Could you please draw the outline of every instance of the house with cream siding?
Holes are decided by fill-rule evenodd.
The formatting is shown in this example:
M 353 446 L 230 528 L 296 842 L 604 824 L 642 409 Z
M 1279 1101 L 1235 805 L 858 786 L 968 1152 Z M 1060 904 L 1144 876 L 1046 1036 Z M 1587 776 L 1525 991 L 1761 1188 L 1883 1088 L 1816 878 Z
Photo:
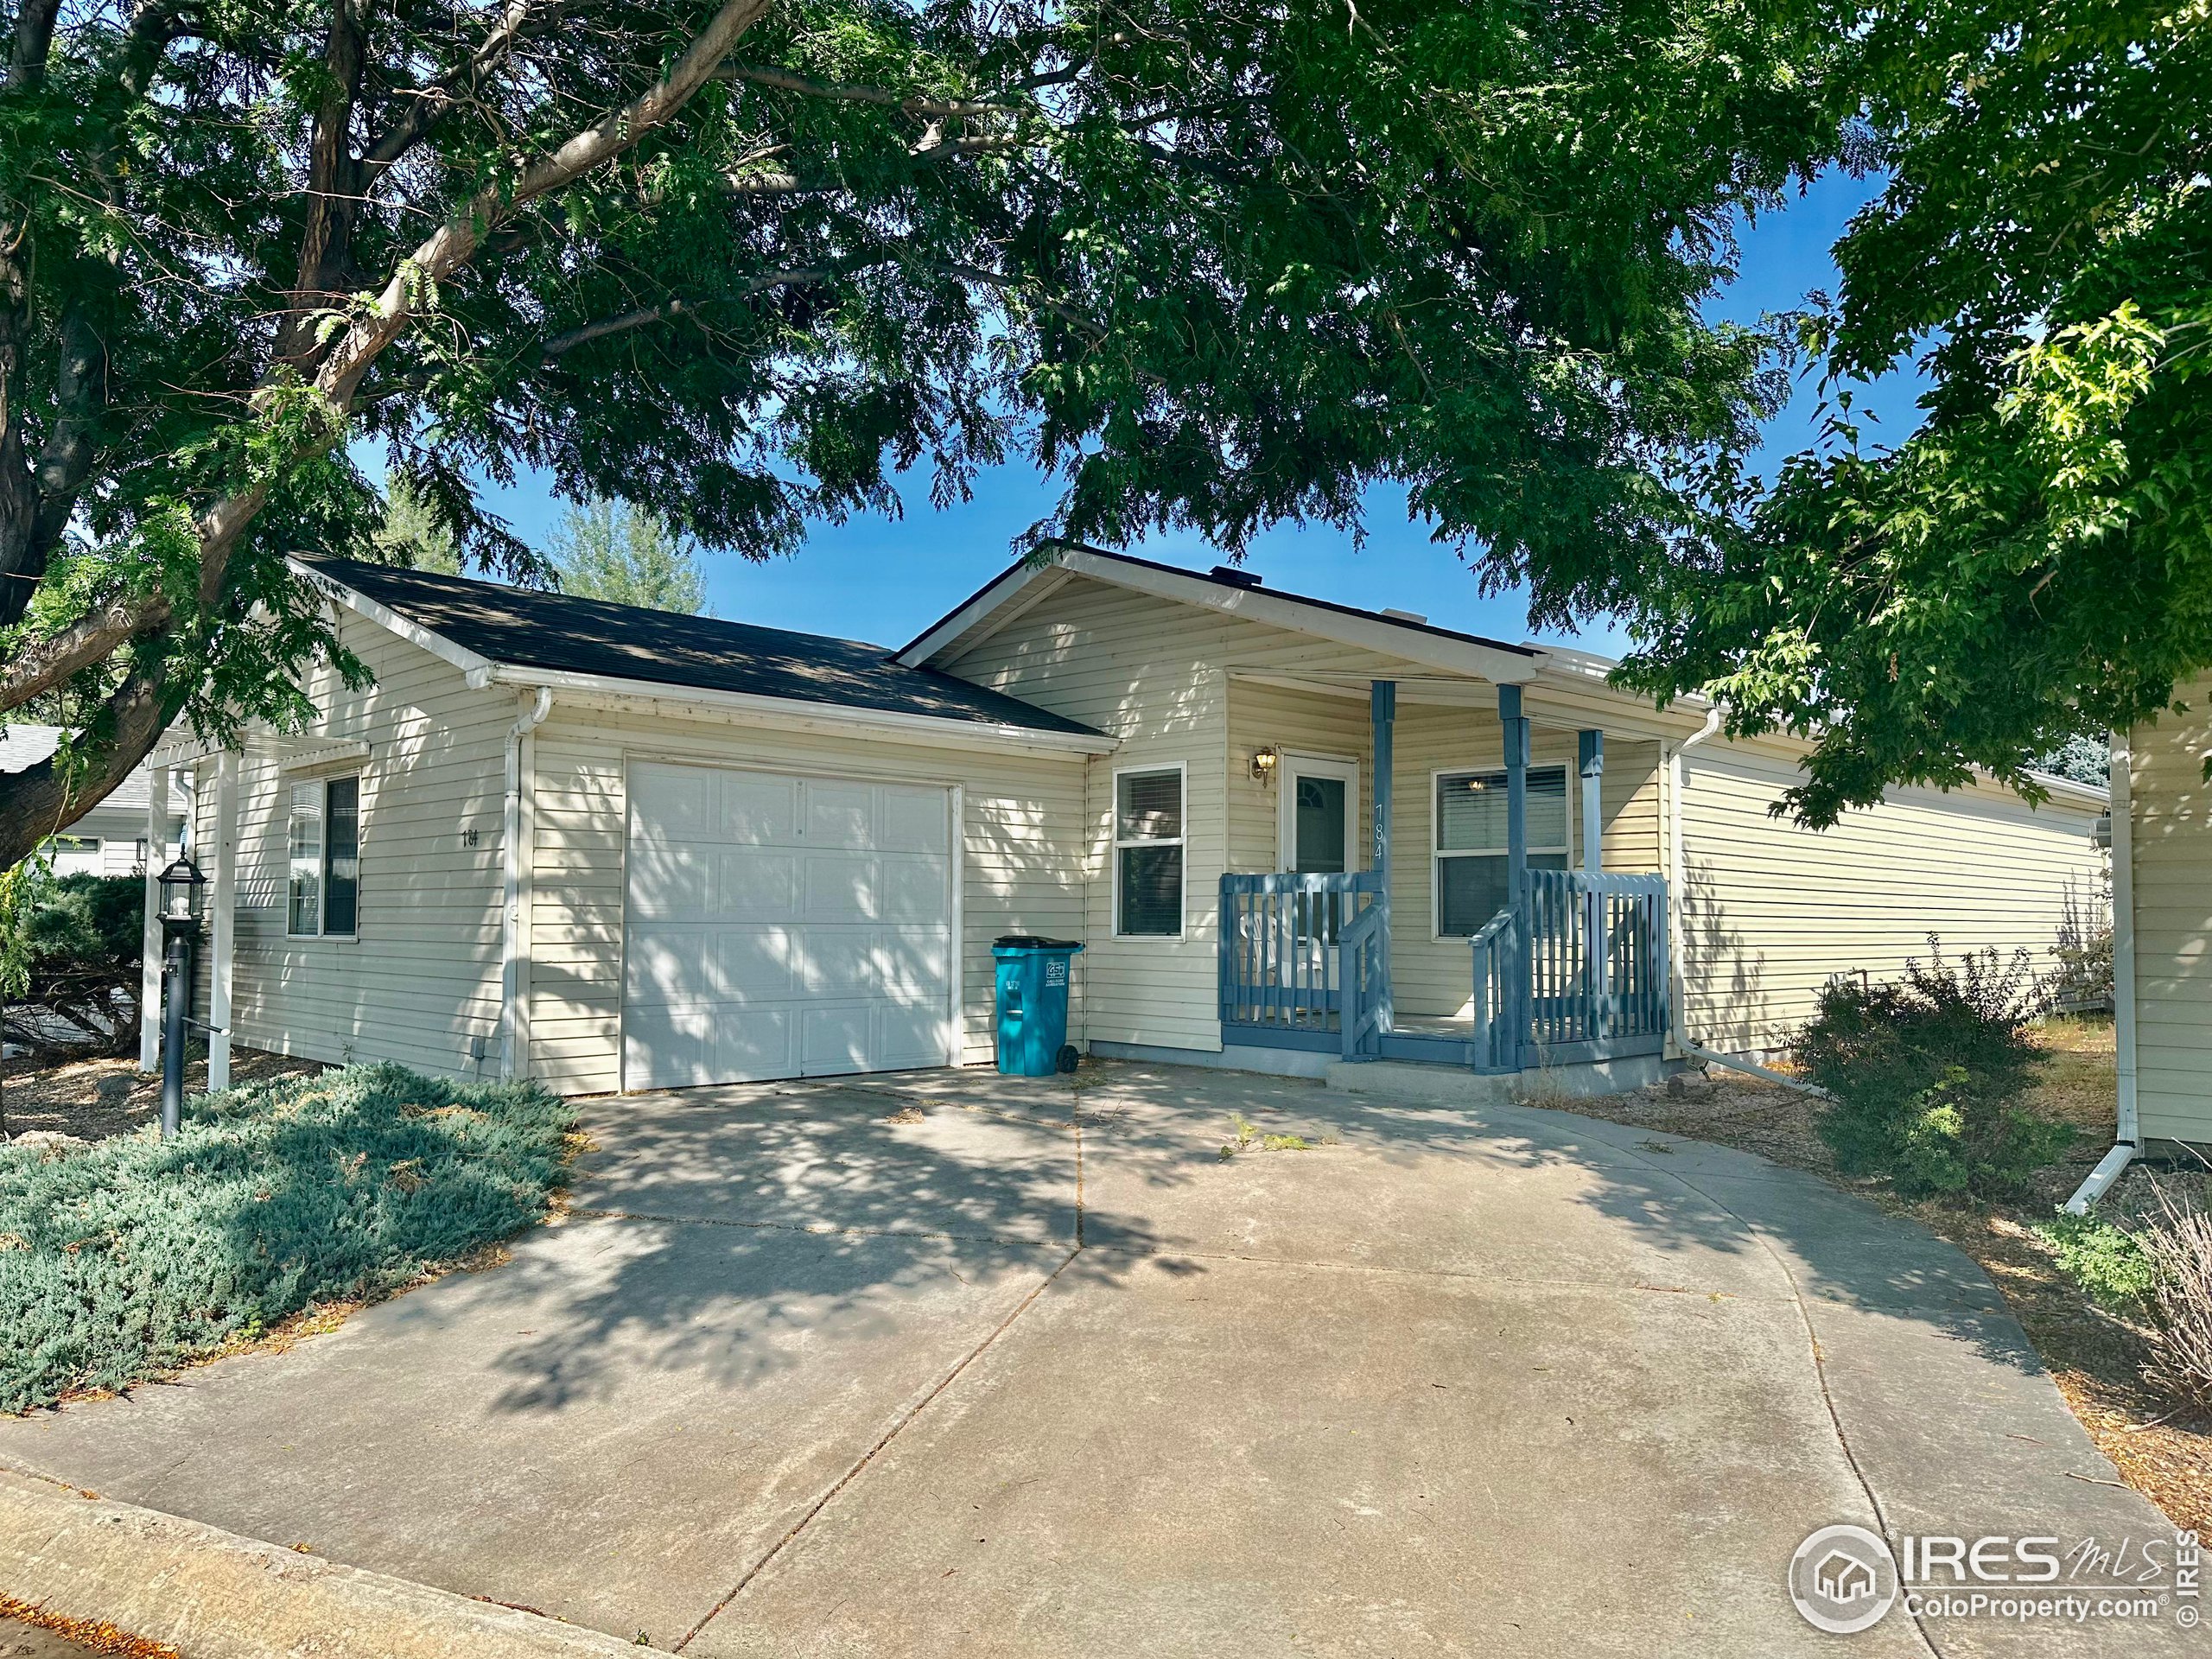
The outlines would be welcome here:
M 1657 710 L 1611 688 L 1602 658 L 1464 634 L 1403 610 L 1363 610 L 1273 590 L 1253 575 L 1069 549 L 1051 563 L 1018 564 L 896 651 L 349 562 L 303 566 L 328 593 L 340 637 L 375 676 L 359 690 L 320 674 L 314 727 L 213 754 L 177 741 L 156 760 L 194 771 L 192 843 L 213 884 L 200 994 L 224 1065 L 230 1041 L 331 1060 L 387 1058 L 448 1074 L 529 1076 L 574 1094 L 987 1062 L 993 1057 L 992 941 L 1012 933 L 1078 941 L 1070 1039 L 1090 1053 L 1305 1074 L 1394 1063 L 1507 1079 L 1541 1068 L 1570 1088 L 1620 1087 L 1707 1047 L 1755 1054 L 1781 1048 L 1835 973 L 1892 974 L 1937 934 L 1948 948 L 2050 949 L 2072 882 L 2094 877 L 2102 792 L 2057 782 L 2035 808 L 1993 784 L 1895 796 L 1819 835 L 1770 812 L 1797 770 L 1786 741 L 1730 742 L 1702 705 Z
M 2158 718 L 2112 740 L 2110 833 L 2118 1107 L 2115 1145 L 2069 1205 L 2078 1211 L 2105 1190 L 2135 1156 L 2162 1143 L 2183 1143 L 2212 1152 L 2212 673 L 2177 690 L 2174 706 Z

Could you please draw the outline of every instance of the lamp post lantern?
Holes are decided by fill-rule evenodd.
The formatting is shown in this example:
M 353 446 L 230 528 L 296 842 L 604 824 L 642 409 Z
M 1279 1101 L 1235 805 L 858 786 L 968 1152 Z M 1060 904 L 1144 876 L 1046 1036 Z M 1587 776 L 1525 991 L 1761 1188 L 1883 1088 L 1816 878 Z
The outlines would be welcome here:
M 161 896 L 159 918 L 164 939 L 164 995 L 161 1107 L 161 1134 L 166 1140 L 179 1131 L 183 1096 L 186 1034 L 191 985 L 191 950 L 199 931 L 203 890 L 207 880 L 189 859 L 180 855 L 156 877 Z

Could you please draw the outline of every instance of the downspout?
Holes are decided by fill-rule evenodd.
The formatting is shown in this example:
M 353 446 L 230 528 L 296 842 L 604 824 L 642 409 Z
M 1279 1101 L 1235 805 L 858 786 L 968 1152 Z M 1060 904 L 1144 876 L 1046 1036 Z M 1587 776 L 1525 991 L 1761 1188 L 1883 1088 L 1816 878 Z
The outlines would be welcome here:
M 510 730 L 505 746 L 503 836 L 504 884 L 502 914 L 502 993 L 500 1043 L 501 1075 L 508 1079 L 521 1077 L 526 1067 L 523 1025 L 529 941 L 524 898 L 529 884 L 531 836 L 525 836 L 525 782 L 534 779 L 534 731 L 550 715 L 555 696 L 550 686 L 539 686 L 531 706 L 519 715 Z
M 2112 869 L 2112 914 L 2117 1107 L 2116 1141 L 2063 1207 L 2069 1214 L 2083 1215 L 2141 1152 L 2138 1104 L 2136 974 L 2133 935 L 2132 809 L 2131 750 L 2127 734 L 2115 733 L 2111 739 L 2109 822 Z
M 1687 980 L 1681 912 L 1684 863 L 1682 797 L 1684 782 L 1682 755 L 1717 734 L 1724 716 L 1721 706 L 1716 701 L 1700 729 L 1676 747 L 1669 760 L 1669 805 L 1668 889 L 1675 911 L 1668 931 L 1673 994 L 1670 999 L 1671 1022 L 1675 1046 L 1686 1056 L 1710 1065 L 1719 1065 L 1802 1093 L 1826 1099 L 1827 1091 L 1768 1067 L 1708 1047 L 1690 1037 L 1687 1026 Z

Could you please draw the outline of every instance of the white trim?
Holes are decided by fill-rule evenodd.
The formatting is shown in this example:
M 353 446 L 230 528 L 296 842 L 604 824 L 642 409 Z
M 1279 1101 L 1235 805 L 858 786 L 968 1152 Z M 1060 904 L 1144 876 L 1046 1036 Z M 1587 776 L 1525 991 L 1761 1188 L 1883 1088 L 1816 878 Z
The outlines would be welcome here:
M 964 1054 L 965 938 L 964 887 L 965 883 L 965 785 L 954 783 L 947 789 L 950 818 L 950 1003 L 946 1048 L 946 1065 L 956 1067 L 962 1065 Z
M 293 571 L 328 598 L 462 671 L 473 690 L 488 684 L 494 664 L 492 660 L 458 645 L 404 617 L 302 559 L 294 558 L 288 561 Z
M 1113 769 L 1109 799 L 1109 862 L 1111 867 L 1110 923 L 1112 938 L 1134 942 L 1182 942 L 1188 934 L 1191 830 L 1187 761 L 1179 760 L 1119 766 Z M 1119 902 L 1122 886 L 1120 854 L 1125 847 L 1179 846 L 1183 851 L 1177 931 L 1173 933 L 1123 933 Z M 1179 821 L 1182 833 L 1177 837 L 1145 838 L 1124 842 L 1120 834 L 1119 780 L 1122 776 L 1160 773 L 1173 771 L 1179 776 Z
M 1503 765 L 1465 764 L 1433 768 L 1429 775 L 1427 857 L 1430 877 L 1431 944 L 1463 942 L 1472 936 L 1441 933 L 1440 867 L 1445 857 L 1510 857 L 1510 849 L 1461 849 L 1447 853 L 1438 849 L 1440 827 L 1439 804 L 1440 779 L 1446 776 L 1505 775 Z M 1573 868 L 1575 819 L 1571 796 L 1566 798 L 1566 845 L 1531 843 L 1526 850 L 1530 855 L 1563 855 L 1570 869 Z M 1564 792 L 1566 775 L 1573 770 L 1572 763 L 1548 761 L 1531 764 L 1524 769 L 1530 779 L 1541 772 L 1560 772 Z
M 1339 609 L 1300 596 L 1224 584 L 1191 573 L 1166 570 L 1071 548 L 1060 554 L 1055 568 L 1129 589 L 1351 645 L 1497 683 L 1522 683 L 1536 677 L 1544 662 L 1542 648 L 1515 649 L 1453 638 L 1429 628 Z M 926 662 L 982 623 L 1027 582 L 1006 586 L 1019 572 L 1009 572 L 901 652 L 898 660 L 913 666 Z
M 501 1076 L 511 1080 L 529 1075 L 530 977 L 534 884 L 535 729 L 550 715 L 555 697 L 550 688 L 539 686 L 530 708 L 521 711 L 511 728 L 504 749 L 502 945 L 502 998 L 499 1033 Z
M 140 1017 L 139 1069 L 143 1072 L 153 1072 L 158 1065 L 162 1012 L 161 1008 L 162 936 L 159 918 L 161 898 L 157 874 L 165 863 L 168 809 L 172 788 L 170 768 L 164 764 L 149 766 L 146 826 L 147 852 L 144 871 L 144 892 L 142 946 L 143 952 Z
M 1009 746 L 1083 753 L 1105 753 L 1119 747 L 1120 739 L 1097 734 L 1063 733 L 1023 727 L 690 687 L 559 671 L 538 670 L 502 665 L 492 671 L 493 683 L 547 687 L 580 696 L 709 710 L 760 718 L 793 728 L 848 735 L 874 731 L 953 747 L 996 749 Z
M 247 738 L 247 752 L 275 760 L 281 772 L 303 771 L 319 766 L 365 763 L 371 756 L 371 744 L 367 740 L 335 738 L 294 740 L 267 734 L 256 734 Z
M 2111 856 L 2117 1099 L 2117 1139 L 2140 1147 L 2138 1107 L 2138 993 L 2133 921 L 2132 804 L 2132 734 L 2114 734 L 2111 740 Z
M 1361 766 L 1357 758 L 1281 749 L 1276 767 L 1278 795 L 1278 871 L 1295 870 L 1295 804 L 1293 781 L 1300 775 L 1337 779 L 1345 783 L 1345 871 L 1357 870 L 1363 848 L 1358 832 Z
M 285 806 L 286 844 L 283 907 L 286 940 L 297 942 L 327 941 L 346 944 L 358 943 L 360 937 L 362 895 L 362 846 L 365 804 L 360 771 L 337 771 L 301 781 L 319 792 L 318 884 L 315 906 L 318 931 L 311 934 L 294 931 L 291 897 L 291 806 L 288 791 L 297 785 L 280 785 L 279 795 Z M 354 817 L 355 859 L 353 927 L 341 932 L 330 931 L 327 920 L 330 874 L 329 828 L 331 817 L 328 796 L 332 785 L 350 779 L 355 783 Z
M 213 838 L 214 869 L 209 892 L 212 913 L 209 966 L 210 994 L 207 1087 L 212 1091 L 230 1087 L 235 952 L 237 881 L 238 853 L 239 755 L 227 750 L 216 760 Z
M 1065 573 L 1058 563 L 1034 564 L 1024 562 L 1002 573 L 965 603 L 899 652 L 895 660 L 907 667 L 919 666 L 945 645 L 965 637 L 988 621 L 992 626 L 976 633 L 977 640 L 1008 623 L 1018 612 L 1044 596 Z M 1014 601 L 1027 592 L 1029 598 L 1016 608 Z

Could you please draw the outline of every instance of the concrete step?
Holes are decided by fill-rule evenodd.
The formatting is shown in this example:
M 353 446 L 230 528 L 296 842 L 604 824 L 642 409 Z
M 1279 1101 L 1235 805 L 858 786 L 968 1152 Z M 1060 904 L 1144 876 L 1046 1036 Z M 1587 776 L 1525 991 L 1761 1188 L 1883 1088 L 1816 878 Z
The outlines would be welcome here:
M 1482 1075 L 1459 1067 L 1396 1061 L 1331 1062 L 1324 1074 L 1327 1086 L 1333 1090 L 1446 1105 L 1477 1107 L 1518 1103 L 1540 1104 L 1626 1092 L 1662 1080 L 1666 1068 L 1657 1056 L 1558 1065 L 1509 1076 Z

